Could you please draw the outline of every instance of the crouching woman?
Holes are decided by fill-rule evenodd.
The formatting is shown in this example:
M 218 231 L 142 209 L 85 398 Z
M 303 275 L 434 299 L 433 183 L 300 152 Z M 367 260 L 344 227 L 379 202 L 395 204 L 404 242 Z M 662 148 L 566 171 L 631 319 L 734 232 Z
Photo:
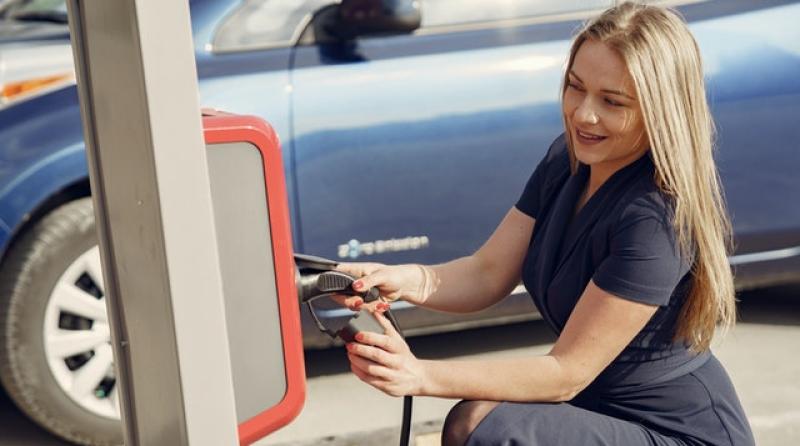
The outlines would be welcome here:
M 729 377 L 708 348 L 718 323 L 729 328 L 735 320 L 734 288 L 726 254 L 729 228 L 712 153 L 713 124 L 706 101 L 699 50 L 684 21 L 673 11 L 658 7 L 625 3 L 607 10 L 584 27 L 572 44 L 561 92 L 565 133 L 556 139 L 530 178 L 519 199 L 483 246 L 473 255 L 436 266 L 345 263 L 339 268 L 359 277 L 355 289 L 377 286 L 387 300 L 403 299 L 421 307 L 450 312 L 474 312 L 500 301 L 522 280 L 546 323 L 559 335 L 553 349 L 545 356 L 471 361 L 431 361 L 418 359 L 381 315 L 387 334 L 364 333 L 347 347 L 352 371 L 363 381 L 391 395 L 422 395 L 464 399 L 447 416 L 443 433 L 443 445 L 753 445 L 753 436 Z

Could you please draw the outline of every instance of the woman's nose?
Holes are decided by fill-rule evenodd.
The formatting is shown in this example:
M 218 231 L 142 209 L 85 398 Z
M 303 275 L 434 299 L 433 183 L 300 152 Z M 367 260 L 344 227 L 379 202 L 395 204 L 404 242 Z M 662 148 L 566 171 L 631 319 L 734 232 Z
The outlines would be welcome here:
M 575 112 L 575 118 L 578 122 L 590 125 L 594 125 L 599 122 L 599 118 L 597 114 L 594 110 L 588 97 L 580 103 Z

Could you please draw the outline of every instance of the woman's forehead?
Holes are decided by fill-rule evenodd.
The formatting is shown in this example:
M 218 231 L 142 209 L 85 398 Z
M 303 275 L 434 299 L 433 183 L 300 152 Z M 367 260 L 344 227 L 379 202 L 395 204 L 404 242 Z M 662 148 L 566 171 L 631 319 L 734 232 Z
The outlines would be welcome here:
M 583 83 L 595 88 L 616 90 L 624 92 L 635 97 L 634 83 L 625 63 L 619 53 L 603 43 L 592 39 L 588 39 L 581 44 L 574 58 L 571 70 Z

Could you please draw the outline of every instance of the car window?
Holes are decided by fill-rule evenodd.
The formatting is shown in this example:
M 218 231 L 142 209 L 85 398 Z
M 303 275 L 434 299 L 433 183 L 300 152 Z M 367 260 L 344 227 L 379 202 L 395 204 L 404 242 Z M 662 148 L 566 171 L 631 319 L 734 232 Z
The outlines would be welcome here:
M 65 0 L 14 0 L 6 2 L 0 1 L 0 15 L 3 19 L 19 21 L 41 21 L 61 23 L 67 23 L 67 9 Z
M 612 5 L 612 0 L 461 0 L 422 0 L 422 28 L 455 25 L 524 18 L 602 8 Z
M 701 3 L 709 0 L 637 0 L 638 3 L 649 4 L 657 4 L 664 7 L 670 7 L 674 8 L 681 5 L 685 4 L 694 3 Z M 621 2 L 623 0 L 617 0 L 617 3 Z
M 326 5 L 334 3 L 334 0 L 246 0 L 224 20 L 215 33 L 212 43 L 214 52 L 237 51 L 290 46 L 302 31 L 313 13 Z

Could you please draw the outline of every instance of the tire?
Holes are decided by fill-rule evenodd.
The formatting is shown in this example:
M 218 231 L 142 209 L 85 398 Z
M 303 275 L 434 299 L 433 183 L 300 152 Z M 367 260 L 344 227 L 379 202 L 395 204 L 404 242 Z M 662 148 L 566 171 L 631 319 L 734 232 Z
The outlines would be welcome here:
M 123 441 L 118 405 L 115 396 L 110 338 L 105 342 L 99 341 L 107 331 L 104 296 L 98 256 L 90 271 L 81 276 L 75 287 L 81 286 L 84 293 L 75 295 L 79 301 L 86 304 L 92 316 L 82 317 L 84 307 L 66 306 L 61 287 L 81 265 L 98 252 L 91 198 L 84 198 L 63 205 L 39 220 L 12 245 L 0 271 L 0 380 L 16 405 L 33 420 L 52 433 L 74 443 L 97 446 L 121 445 Z M 65 353 L 76 348 L 63 336 L 76 334 L 91 338 L 80 353 Z M 91 381 L 99 379 L 101 369 L 103 377 L 96 388 Z M 89 395 L 79 398 L 69 392 L 79 388 L 77 395 Z M 88 378 L 79 380 L 78 375 L 82 370 Z M 116 406 L 116 414 L 103 404 Z M 69 308 L 78 308 L 73 314 Z

